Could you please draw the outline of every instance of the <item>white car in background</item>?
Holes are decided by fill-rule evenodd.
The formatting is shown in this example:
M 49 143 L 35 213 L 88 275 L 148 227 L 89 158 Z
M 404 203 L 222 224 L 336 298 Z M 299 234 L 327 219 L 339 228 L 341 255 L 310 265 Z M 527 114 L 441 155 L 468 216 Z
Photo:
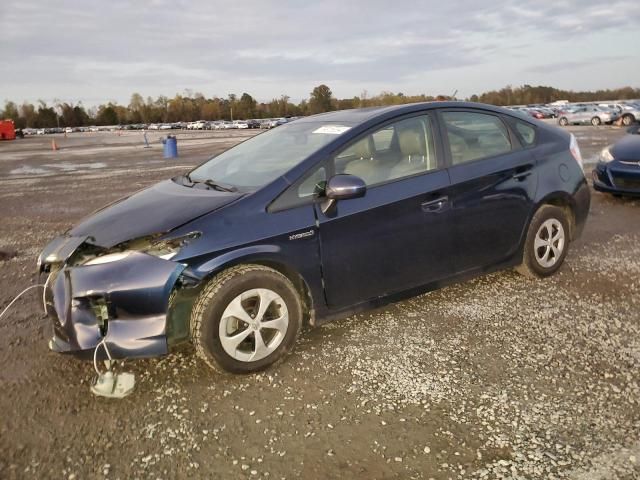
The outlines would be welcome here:
M 231 128 L 242 129 L 248 129 L 249 127 L 247 122 L 243 120 L 237 120 L 233 122 L 233 127 Z

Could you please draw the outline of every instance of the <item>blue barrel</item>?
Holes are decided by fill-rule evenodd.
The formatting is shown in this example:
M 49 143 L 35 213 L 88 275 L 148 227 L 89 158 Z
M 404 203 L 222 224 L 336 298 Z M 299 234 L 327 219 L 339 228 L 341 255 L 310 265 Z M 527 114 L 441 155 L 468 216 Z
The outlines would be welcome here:
M 175 136 L 168 135 L 167 138 L 163 140 L 164 148 L 164 158 L 174 158 L 178 157 L 177 140 Z

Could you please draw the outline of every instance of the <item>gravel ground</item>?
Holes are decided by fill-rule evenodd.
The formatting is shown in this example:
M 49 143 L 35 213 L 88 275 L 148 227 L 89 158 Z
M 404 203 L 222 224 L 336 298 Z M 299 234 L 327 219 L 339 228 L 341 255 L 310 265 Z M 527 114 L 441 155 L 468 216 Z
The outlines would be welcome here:
M 554 479 L 599 480 L 640 478 L 640 229 L 638 200 L 611 198 L 594 192 L 590 218 L 582 238 L 573 244 L 560 274 L 544 281 L 526 279 L 512 272 L 492 274 L 304 332 L 294 353 L 285 362 L 259 375 L 230 376 L 213 373 L 187 348 L 165 358 L 127 363 L 137 379 L 135 394 L 117 402 L 92 396 L 88 390 L 94 374 L 91 364 L 47 352 L 49 326 L 33 293 L 19 301 L 13 313 L 0 321 L 0 478 L 287 478 Z M 150 149 L 142 149 L 140 133 L 99 133 L 56 138 L 62 150 L 48 151 L 50 136 L 0 144 L 0 250 L 7 254 L 0 257 L 0 310 L 23 288 L 36 282 L 34 257 L 47 241 L 99 206 L 178 172 L 239 141 L 253 132 L 180 134 L 180 159 L 164 161 L 155 136 Z M 591 161 L 602 147 L 622 135 L 619 129 L 575 127 L 585 158 Z

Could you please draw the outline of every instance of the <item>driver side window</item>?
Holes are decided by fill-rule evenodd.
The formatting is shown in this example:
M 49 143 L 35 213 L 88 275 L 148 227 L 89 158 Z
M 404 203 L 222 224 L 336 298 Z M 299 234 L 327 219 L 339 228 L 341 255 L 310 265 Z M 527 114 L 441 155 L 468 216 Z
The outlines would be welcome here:
M 423 173 L 438 168 L 430 117 L 426 115 L 422 115 L 397 121 L 361 138 L 333 157 L 335 174 L 351 174 L 362 178 L 368 186 L 377 185 L 401 178 Z

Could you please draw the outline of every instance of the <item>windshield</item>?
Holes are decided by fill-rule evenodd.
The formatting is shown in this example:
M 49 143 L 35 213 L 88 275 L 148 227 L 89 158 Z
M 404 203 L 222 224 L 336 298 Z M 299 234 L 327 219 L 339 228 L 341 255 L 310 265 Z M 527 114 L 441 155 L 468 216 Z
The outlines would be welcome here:
M 194 181 L 212 180 L 241 188 L 258 189 L 279 177 L 350 128 L 343 124 L 332 124 L 317 122 L 290 122 L 275 129 L 258 135 L 222 153 L 190 172 L 189 177 Z

